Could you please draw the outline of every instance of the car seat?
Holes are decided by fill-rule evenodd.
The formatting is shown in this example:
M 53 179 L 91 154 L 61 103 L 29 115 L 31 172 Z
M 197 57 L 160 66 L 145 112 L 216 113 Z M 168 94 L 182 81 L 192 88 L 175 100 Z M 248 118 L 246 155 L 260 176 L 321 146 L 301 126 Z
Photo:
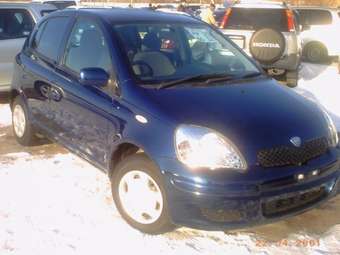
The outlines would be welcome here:
M 142 42 L 142 51 L 137 53 L 133 58 L 133 62 L 142 62 L 148 65 L 152 70 L 154 77 L 161 76 L 167 76 L 173 74 L 175 70 L 174 66 L 166 55 L 160 51 L 161 45 L 161 41 L 158 37 L 156 33 L 150 31 L 144 38 Z

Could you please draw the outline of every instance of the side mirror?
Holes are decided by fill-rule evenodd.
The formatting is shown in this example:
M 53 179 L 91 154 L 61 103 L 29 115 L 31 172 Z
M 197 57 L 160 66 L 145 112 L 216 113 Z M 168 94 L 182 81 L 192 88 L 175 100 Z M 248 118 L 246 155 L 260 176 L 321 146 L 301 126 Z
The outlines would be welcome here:
M 84 85 L 99 87 L 102 87 L 107 85 L 109 78 L 109 77 L 108 73 L 104 70 L 100 68 L 85 68 L 80 70 L 80 83 Z

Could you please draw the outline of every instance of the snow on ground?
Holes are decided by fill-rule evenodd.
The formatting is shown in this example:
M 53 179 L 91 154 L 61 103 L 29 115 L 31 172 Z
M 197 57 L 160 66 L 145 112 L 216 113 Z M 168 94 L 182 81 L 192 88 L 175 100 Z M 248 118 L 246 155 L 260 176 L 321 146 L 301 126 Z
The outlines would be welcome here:
M 29 148 L 21 147 L 15 142 L 10 125 L 11 119 L 8 105 L 0 105 L 0 255 L 47 255 L 128 254 L 206 254 L 210 255 L 231 254 L 340 254 L 340 198 L 332 199 L 320 207 L 298 216 L 269 225 L 226 232 L 207 232 L 184 228 L 180 228 L 170 233 L 158 236 L 145 235 L 131 228 L 123 220 L 117 211 L 111 198 L 109 181 L 105 174 L 78 157 L 71 154 L 56 144 L 50 144 Z M 340 116 L 336 100 L 336 85 L 340 86 L 339 77 L 335 75 L 332 68 L 304 64 L 302 71 L 302 79 L 298 89 L 299 93 L 318 93 L 315 97 L 326 104 L 327 109 L 335 107 L 332 111 L 336 116 Z M 320 76 L 314 78 L 314 68 L 319 71 Z M 332 91 L 325 92 L 322 88 L 333 88 Z

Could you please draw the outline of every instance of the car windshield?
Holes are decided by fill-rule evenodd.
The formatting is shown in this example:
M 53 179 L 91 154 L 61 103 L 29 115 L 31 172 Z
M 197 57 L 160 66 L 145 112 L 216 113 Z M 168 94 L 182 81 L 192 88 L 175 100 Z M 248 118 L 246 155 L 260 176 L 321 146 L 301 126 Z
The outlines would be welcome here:
M 208 26 L 201 24 L 156 24 L 134 24 L 114 25 L 114 29 L 120 40 L 125 54 L 128 59 L 132 70 L 135 76 L 140 83 L 149 85 L 186 79 L 197 76 L 211 78 L 215 75 L 219 77 L 223 74 L 230 77 L 250 74 L 259 72 L 259 69 L 246 57 L 236 47 L 220 34 Z

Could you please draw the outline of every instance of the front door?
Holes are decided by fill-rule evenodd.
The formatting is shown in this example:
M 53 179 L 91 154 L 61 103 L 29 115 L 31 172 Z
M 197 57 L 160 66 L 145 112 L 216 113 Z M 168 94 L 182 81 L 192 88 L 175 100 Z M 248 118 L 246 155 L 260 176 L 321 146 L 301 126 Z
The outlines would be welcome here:
M 51 109 L 53 117 L 53 131 L 64 143 L 91 160 L 103 166 L 107 165 L 108 157 L 107 153 L 109 144 L 109 130 L 116 129 L 112 124 L 116 123 L 114 119 L 114 108 L 112 102 L 112 87 L 110 82 L 103 88 L 82 85 L 79 81 L 80 75 L 80 71 L 84 68 L 96 67 L 101 68 L 110 74 L 111 80 L 114 80 L 110 52 L 106 39 L 100 26 L 94 21 L 90 19 L 79 18 L 75 24 L 66 45 L 64 60 L 60 68 L 55 71 L 59 74 L 52 87 L 50 95 Z

